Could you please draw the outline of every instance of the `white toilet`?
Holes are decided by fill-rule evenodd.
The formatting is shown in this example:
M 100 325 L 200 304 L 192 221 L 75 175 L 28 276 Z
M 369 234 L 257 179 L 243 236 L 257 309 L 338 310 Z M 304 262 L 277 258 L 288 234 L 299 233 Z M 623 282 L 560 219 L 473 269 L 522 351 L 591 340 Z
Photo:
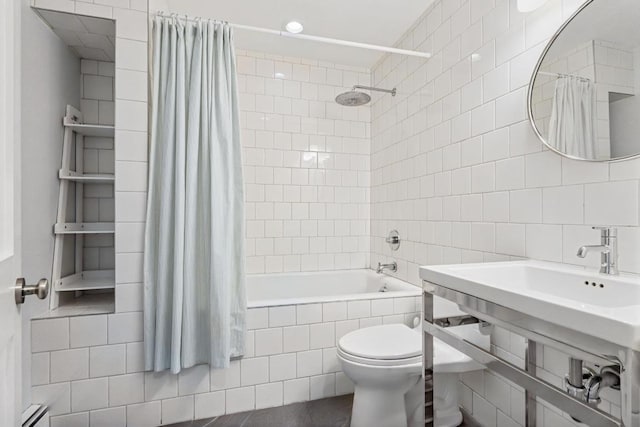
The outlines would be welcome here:
M 365 328 L 348 333 L 340 339 L 337 352 L 344 374 L 351 379 L 355 386 L 351 427 L 405 427 L 423 424 L 422 345 L 420 324 L 414 330 L 402 324 L 392 324 Z M 434 343 L 434 389 L 435 427 L 449 427 L 458 426 L 462 421 L 462 415 L 458 406 L 458 373 L 484 369 L 481 365 L 465 355 L 436 339 Z M 469 340 L 485 348 L 489 349 L 489 337 L 480 334 L 477 324 L 449 328 L 454 333 L 472 338 Z

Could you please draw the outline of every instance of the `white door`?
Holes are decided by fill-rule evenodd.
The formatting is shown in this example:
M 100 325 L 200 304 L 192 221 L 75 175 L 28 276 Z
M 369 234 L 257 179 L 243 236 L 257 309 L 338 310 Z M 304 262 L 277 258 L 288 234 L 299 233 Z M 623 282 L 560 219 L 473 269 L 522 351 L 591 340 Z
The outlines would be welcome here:
M 20 182 L 18 178 L 20 169 L 19 122 L 19 64 L 17 52 L 19 29 L 19 2 L 14 0 L 0 0 L 0 426 L 19 426 L 21 409 L 21 365 L 20 361 L 21 341 L 21 327 L 20 312 L 15 302 L 14 293 L 15 282 L 21 271 L 20 246 Z

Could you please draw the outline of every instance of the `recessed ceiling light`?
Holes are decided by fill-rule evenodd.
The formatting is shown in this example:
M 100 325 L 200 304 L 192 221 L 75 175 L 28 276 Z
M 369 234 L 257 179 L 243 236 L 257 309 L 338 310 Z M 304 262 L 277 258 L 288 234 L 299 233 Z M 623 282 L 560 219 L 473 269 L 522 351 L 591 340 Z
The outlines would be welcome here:
M 476 53 L 473 53 L 471 56 L 471 60 L 474 62 L 476 62 L 480 60 L 482 58 L 480 54 Z
M 304 28 L 302 24 L 299 22 L 295 21 L 291 21 L 286 24 L 285 29 L 290 33 L 297 34 L 302 32 Z
M 518 11 L 524 13 L 533 11 L 537 9 L 543 5 L 548 0 L 517 0 L 517 7 Z
M 275 78 L 280 79 L 284 79 L 286 77 L 284 73 L 280 72 L 276 72 L 274 75 Z

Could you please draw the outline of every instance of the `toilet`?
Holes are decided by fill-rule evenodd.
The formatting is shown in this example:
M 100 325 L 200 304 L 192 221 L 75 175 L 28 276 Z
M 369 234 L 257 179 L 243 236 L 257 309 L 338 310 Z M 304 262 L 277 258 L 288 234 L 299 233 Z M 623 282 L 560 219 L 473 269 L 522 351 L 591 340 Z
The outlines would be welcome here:
M 351 427 L 411 427 L 423 424 L 422 341 L 420 324 L 413 329 L 403 324 L 391 324 L 364 328 L 346 334 L 339 341 L 337 352 L 344 374 L 355 383 Z M 460 373 L 483 369 L 483 366 L 439 340 L 434 339 L 434 391 L 435 427 L 457 427 L 462 421 L 462 414 L 458 406 L 458 377 Z M 485 349 L 489 349 L 489 337 L 480 333 L 477 324 L 449 328 L 450 331 L 462 336 Z

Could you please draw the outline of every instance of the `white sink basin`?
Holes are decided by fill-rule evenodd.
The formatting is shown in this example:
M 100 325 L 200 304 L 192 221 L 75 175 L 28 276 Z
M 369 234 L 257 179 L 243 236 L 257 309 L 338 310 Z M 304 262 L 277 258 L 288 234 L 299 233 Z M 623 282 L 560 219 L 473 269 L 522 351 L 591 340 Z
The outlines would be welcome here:
M 606 275 L 580 268 L 536 261 L 515 261 L 507 262 L 429 266 L 420 267 L 420 276 L 423 280 L 483 299 L 568 328 L 635 350 L 640 350 L 640 277 L 631 275 Z

